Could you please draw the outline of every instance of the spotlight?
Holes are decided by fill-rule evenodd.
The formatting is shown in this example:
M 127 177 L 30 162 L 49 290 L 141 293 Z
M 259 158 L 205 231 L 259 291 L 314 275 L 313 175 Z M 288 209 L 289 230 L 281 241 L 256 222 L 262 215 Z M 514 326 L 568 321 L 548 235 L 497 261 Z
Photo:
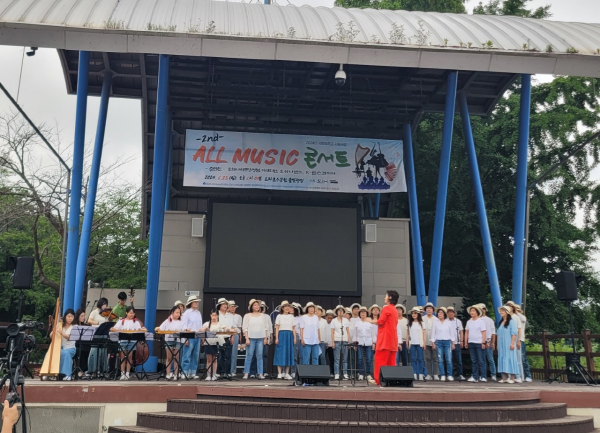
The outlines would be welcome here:
M 29 57 L 33 57 L 38 49 L 38 47 L 30 47 L 30 51 L 26 52 L 26 55 Z
M 337 86 L 341 87 L 345 85 L 346 79 L 346 74 L 343 69 L 343 64 L 340 64 L 340 69 L 336 72 L 335 77 L 335 82 Z

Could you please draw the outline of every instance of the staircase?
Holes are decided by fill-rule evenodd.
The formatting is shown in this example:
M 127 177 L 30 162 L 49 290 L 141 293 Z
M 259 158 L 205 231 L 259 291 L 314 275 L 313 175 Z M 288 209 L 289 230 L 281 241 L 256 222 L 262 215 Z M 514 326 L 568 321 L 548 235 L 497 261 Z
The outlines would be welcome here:
M 278 399 L 266 397 L 234 397 L 214 395 L 202 395 L 197 399 L 168 401 L 166 413 L 138 413 L 137 426 L 127 427 L 109 427 L 109 433 L 165 433 L 182 432 L 225 433 L 363 433 L 402 433 L 406 432 L 439 433 L 584 433 L 595 432 L 592 417 L 567 415 L 566 403 L 541 403 L 537 400 L 519 401 L 462 403 L 390 402 L 353 402 L 345 401 Z

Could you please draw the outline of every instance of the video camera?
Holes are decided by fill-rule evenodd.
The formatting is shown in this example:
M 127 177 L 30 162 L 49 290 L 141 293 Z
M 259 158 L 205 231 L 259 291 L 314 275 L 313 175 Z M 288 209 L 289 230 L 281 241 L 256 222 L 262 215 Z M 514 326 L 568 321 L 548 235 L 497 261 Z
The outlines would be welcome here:
M 11 324 L 4 328 L 6 331 L 8 336 L 6 342 L 6 356 L 5 360 L 11 360 L 10 367 L 11 370 L 16 368 L 21 362 L 25 353 L 31 352 L 36 346 L 35 336 L 31 335 L 26 335 L 24 331 L 29 330 L 41 330 L 44 328 L 44 324 L 40 322 L 26 320 L 20 323 Z
M 20 323 L 11 324 L 6 327 L 6 331 L 9 337 L 15 337 L 21 332 L 28 330 L 43 330 L 45 325 L 41 322 L 27 320 Z

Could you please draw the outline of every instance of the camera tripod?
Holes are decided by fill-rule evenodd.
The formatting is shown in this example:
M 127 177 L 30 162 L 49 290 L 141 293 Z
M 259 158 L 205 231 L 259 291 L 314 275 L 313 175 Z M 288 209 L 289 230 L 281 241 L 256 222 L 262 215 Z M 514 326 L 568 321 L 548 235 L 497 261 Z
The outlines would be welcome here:
M 28 358 L 29 352 L 24 352 L 18 364 L 15 368 L 12 368 L 12 357 L 15 349 L 11 349 L 7 357 L 1 360 L 6 362 L 7 367 L 7 372 L 0 381 L 0 390 L 2 390 L 8 380 L 9 388 L 6 397 L 11 407 L 12 407 L 14 403 L 21 402 L 21 412 L 20 417 L 22 429 L 22 433 L 28 433 L 25 399 L 25 392 L 24 387 L 25 383 L 25 379 L 21 372 Z M 13 427 L 13 433 L 17 433 L 16 424 Z
M 579 361 L 579 357 L 576 352 L 573 320 L 572 311 L 572 301 L 569 301 L 570 330 L 572 350 L 573 350 L 573 356 L 569 359 L 565 368 L 553 378 L 551 377 L 545 381 L 550 384 L 556 381 L 559 381 L 560 376 L 569 372 L 572 372 L 581 376 L 588 386 L 597 385 L 597 383 L 591 374 L 583 367 Z

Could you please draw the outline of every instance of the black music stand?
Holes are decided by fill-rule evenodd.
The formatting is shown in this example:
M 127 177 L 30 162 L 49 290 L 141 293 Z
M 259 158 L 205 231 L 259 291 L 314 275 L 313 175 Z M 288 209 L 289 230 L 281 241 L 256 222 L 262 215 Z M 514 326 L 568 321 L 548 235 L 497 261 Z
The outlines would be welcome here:
M 161 337 L 159 337 L 161 344 L 161 353 L 167 353 L 167 351 L 171 354 L 172 360 L 170 364 L 167 364 L 165 359 L 164 375 L 165 380 L 169 372 L 171 366 L 174 366 L 173 370 L 177 370 L 178 374 L 175 376 L 174 380 L 178 380 L 179 374 L 183 374 L 186 379 L 188 378 L 183 370 L 181 363 L 178 357 L 181 353 L 183 348 L 183 344 L 181 344 L 182 336 L 181 338 L 181 333 L 175 333 L 171 334 L 175 340 L 179 340 L 180 345 L 179 349 L 174 349 L 167 343 L 166 338 L 167 334 L 155 334 L 155 340 L 157 335 Z
M 76 367 L 72 370 L 71 376 L 73 380 L 79 380 L 81 379 L 78 374 L 80 371 L 84 376 L 85 372 L 80 368 L 82 342 L 89 342 L 93 340 L 95 330 L 89 326 L 74 325 L 69 336 L 69 341 L 76 341 Z
M 104 322 L 98 326 L 95 330 L 92 338 L 90 347 L 99 349 L 96 358 L 96 372 L 97 378 L 103 379 L 114 379 L 115 372 L 113 371 L 111 376 L 108 360 L 107 358 L 102 364 L 101 361 L 100 350 L 107 348 L 110 341 L 109 336 L 110 330 L 114 324 L 113 322 Z M 102 366 L 102 372 L 100 372 L 100 366 Z
M 132 333 L 118 332 L 118 338 L 119 343 L 122 341 L 126 341 L 128 342 L 127 346 L 129 346 L 131 342 L 136 342 L 131 349 L 125 349 L 122 347 L 120 347 L 120 351 L 125 355 L 124 358 L 125 363 L 129 365 L 130 369 L 130 373 L 132 370 L 139 381 L 145 378 L 149 379 L 148 375 L 145 371 L 143 364 L 141 366 L 142 372 L 141 376 L 135 367 L 134 369 L 133 363 L 129 359 L 129 355 L 136 350 L 137 343 L 142 343 L 146 344 L 146 332 L 138 332 Z M 119 360 L 119 368 L 123 364 L 122 360 Z M 123 374 L 123 371 L 120 372 Z

